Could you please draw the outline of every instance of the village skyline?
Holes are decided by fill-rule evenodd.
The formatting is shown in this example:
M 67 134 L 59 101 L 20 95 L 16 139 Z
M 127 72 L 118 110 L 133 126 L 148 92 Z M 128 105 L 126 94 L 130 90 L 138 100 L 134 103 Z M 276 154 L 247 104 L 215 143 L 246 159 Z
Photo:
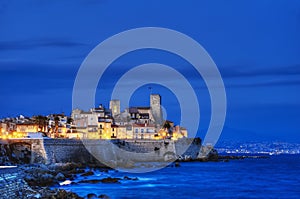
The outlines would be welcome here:
M 42 136 L 53 138 L 86 139 L 167 139 L 179 139 L 184 137 L 188 137 L 187 129 L 174 124 L 175 123 L 163 117 L 161 106 L 161 96 L 157 94 L 150 94 L 150 106 L 143 106 L 129 107 L 121 111 L 121 104 L 120 100 L 111 100 L 108 108 L 107 108 L 101 104 L 97 107 L 92 108 L 89 110 L 74 109 L 69 116 L 63 113 L 57 114 L 51 114 L 46 116 L 40 115 L 29 117 L 21 115 L 17 117 L 0 119 L 0 126 L 1 138 L 5 139 L 10 138 L 15 138 L 36 137 L 38 133 L 42 133 Z

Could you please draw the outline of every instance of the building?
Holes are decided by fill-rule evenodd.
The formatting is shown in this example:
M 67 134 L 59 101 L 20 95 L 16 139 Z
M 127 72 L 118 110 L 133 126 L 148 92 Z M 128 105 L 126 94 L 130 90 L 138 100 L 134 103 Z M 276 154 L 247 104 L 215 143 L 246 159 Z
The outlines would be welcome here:
M 156 124 L 161 125 L 162 125 L 163 121 L 162 111 L 161 106 L 161 96 L 157 94 L 151 94 L 150 97 L 150 105 L 153 116 Z
M 155 139 L 156 132 L 156 128 L 154 124 L 150 124 L 144 123 L 146 124 L 134 124 L 132 125 L 133 129 L 133 135 L 134 139 Z
M 82 134 L 82 138 L 93 139 L 111 139 L 112 135 L 111 134 L 111 126 L 113 123 L 113 119 L 111 115 L 111 110 L 107 109 L 101 105 L 99 107 L 90 109 L 88 112 L 78 109 L 73 110 L 71 116 L 72 120 L 77 132 L 81 132 Z
M 112 117 L 116 117 L 115 116 L 120 114 L 120 100 L 111 100 L 110 103 L 109 107 L 112 113 Z
M 77 137 L 89 139 L 163 139 L 170 138 L 174 135 L 174 139 L 185 137 L 187 133 L 186 129 L 174 127 L 174 123 L 170 121 L 163 122 L 161 106 L 161 97 L 157 94 L 150 94 L 150 107 L 130 107 L 121 112 L 120 109 L 120 100 L 111 100 L 109 104 L 109 109 L 107 109 L 101 105 L 99 107 L 90 109 L 89 111 L 85 111 L 77 109 L 73 110 L 71 117 L 73 121 L 73 126 L 69 132 L 69 133 L 77 132 Z
M 16 130 L 17 132 L 28 133 L 40 132 L 42 130 L 40 129 L 38 124 L 30 123 L 24 123 L 22 124 L 16 124 Z

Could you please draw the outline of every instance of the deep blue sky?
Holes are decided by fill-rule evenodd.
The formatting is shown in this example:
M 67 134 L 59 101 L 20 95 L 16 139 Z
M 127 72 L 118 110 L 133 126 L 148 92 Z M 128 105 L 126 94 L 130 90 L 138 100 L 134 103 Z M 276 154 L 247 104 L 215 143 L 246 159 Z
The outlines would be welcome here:
M 1 90 L 0 117 L 13 116 L 20 114 L 28 115 L 61 112 L 70 113 L 72 104 L 72 90 L 75 77 L 82 61 L 95 46 L 107 38 L 122 31 L 133 28 L 152 26 L 170 28 L 188 35 L 200 43 L 215 61 L 223 77 L 227 93 L 228 111 L 222 139 L 249 140 L 272 140 L 300 142 L 300 36 L 300 0 L 247 0 L 187 1 L 142 1 L 138 0 L 130 1 L 84 0 L 61 1 L 31 0 L 26 1 L 8 0 L 0 0 L 0 80 Z M 125 66 L 129 67 L 149 62 L 158 62 L 171 65 L 178 69 L 186 64 L 182 59 L 164 52 L 154 51 L 144 51 L 129 54 L 116 60 L 106 77 L 120 77 L 118 68 Z M 185 76 L 197 85 L 196 92 L 201 101 L 202 119 L 199 135 L 203 137 L 209 121 L 210 105 L 204 83 L 195 77 L 193 71 L 185 71 Z M 167 89 L 154 85 L 153 92 L 159 92 L 163 97 L 163 105 L 173 113 L 169 119 L 178 121 L 178 103 Z M 146 86 L 136 92 L 132 99 L 132 105 L 147 105 L 149 92 Z M 99 102 L 108 105 L 109 90 L 98 91 L 96 98 Z

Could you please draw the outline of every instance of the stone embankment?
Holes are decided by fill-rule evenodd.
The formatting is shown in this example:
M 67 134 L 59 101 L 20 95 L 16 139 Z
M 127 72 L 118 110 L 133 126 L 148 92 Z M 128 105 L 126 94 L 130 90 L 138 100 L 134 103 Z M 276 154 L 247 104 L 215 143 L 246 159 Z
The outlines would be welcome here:
M 114 165 L 120 163 L 130 166 L 130 162 L 166 161 L 179 159 L 180 160 L 186 160 L 207 159 L 213 153 L 207 153 L 209 148 L 201 146 L 201 141 L 199 138 L 193 139 L 185 138 L 177 141 L 169 140 L 113 140 L 109 141 L 105 140 L 86 140 L 64 139 L 13 139 L 2 141 L 0 151 L 1 153 L 0 164 L 9 164 L 9 160 L 15 163 L 41 163 L 45 164 L 74 162 L 88 164 L 94 164 L 100 166 L 105 166 L 99 162 L 108 163 Z

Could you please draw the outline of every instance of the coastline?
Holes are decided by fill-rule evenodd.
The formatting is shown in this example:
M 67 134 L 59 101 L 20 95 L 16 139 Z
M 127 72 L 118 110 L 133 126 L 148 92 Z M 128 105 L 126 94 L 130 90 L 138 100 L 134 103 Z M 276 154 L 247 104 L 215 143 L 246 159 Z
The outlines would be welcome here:
M 94 165 L 71 163 L 56 163 L 52 164 L 24 164 L 20 165 L 16 168 L 7 168 L 6 172 L 1 168 L 2 173 L 9 175 L 16 174 L 18 180 L 18 184 L 16 192 L 16 198 L 33 198 L 31 199 L 40 198 L 73 198 L 77 199 L 82 197 L 72 192 L 64 190 L 65 186 L 61 186 L 59 185 L 91 184 L 121 184 L 130 181 L 138 181 L 138 177 L 129 177 L 124 172 L 124 176 L 120 177 L 111 177 L 111 173 L 116 171 L 116 170 L 109 168 L 98 167 Z M 217 160 L 209 160 L 205 162 L 227 162 L 230 160 L 251 159 L 263 159 L 268 158 L 263 156 L 241 156 L 232 155 L 228 156 L 222 156 Z M 203 160 L 186 160 L 182 161 L 178 160 L 168 166 L 168 168 L 172 168 L 181 167 L 181 164 L 203 162 Z M 90 196 L 86 195 L 85 198 L 111 198 L 108 196 L 103 194 L 97 195 L 92 192 Z M 102 178 L 97 177 L 97 179 L 88 179 L 89 175 L 94 177 L 95 173 L 101 173 L 101 176 L 107 176 Z M 2 194 L 0 198 L 7 198 L 7 194 Z M 73 182 L 79 179 L 78 178 L 82 180 L 78 182 Z
M 125 173 L 119 172 L 106 166 L 88 162 L 82 163 L 67 162 L 53 163 L 40 163 L 30 164 L 20 163 L 20 161 L 15 162 L 10 160 L 9 148 L 2 146 L 1 149 L 1 160 L 7 160 L 3 163 L 7 165 L 17 165 L 18 167 L 12 169 L 16 169 L 18 174 L 17 181 L 11 181 L 18 184 L 18 187 L 13 184 L 8 185 L 8 187 L 14 186 L 15 188 L 9 191 L 16 193 L 15 198 L 87 198 L 110 198 L 110 195 L 105 192 L 86 193 L 79 195 L 77 193 L 73 193 L 70 187 L 77 186 L 96 186 L 105 187 L 111 184 L 117 187 L 133 183 L 143 183 L 138 174 L 133 174 L 129 176 Z M 230 162 L 248 162 L 257 159 L 261 159 L 262 162 L 269 161 L 273 156 L 262 154 L 251 154 L 223 153 L 202 158 L 195 159 L 187 158 L 182 159 L 178 158 L 174 162 L 167 166 L 165 170 L 172 172 L 184 168 L 190 169 L 196 166 L 200 167 L 206 167 L 213 164 L 217 167 L 222 167 Z M 0 198 L 10 198 L 5 194 L 10 194 L 4 188 Z M 151 167 L 152 165 L 145 162 L 140 164 L 144 167 Z M 14 172 L 5 172 L 9 175 Z M 208 162 L 208 164 L 202 163 L 203 162 Z M 10 178 L 6 182 L 10 182 Z

